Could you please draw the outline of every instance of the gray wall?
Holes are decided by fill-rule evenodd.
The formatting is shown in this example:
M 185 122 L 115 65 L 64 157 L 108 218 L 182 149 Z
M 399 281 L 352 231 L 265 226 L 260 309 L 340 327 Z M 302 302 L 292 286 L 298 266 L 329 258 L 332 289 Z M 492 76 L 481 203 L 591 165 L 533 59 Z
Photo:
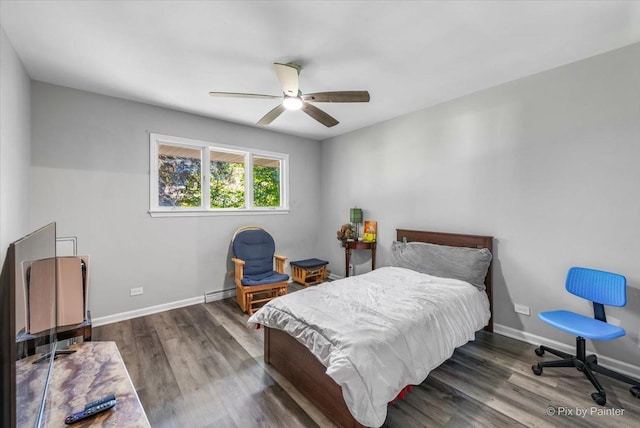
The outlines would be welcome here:
M 379 265 L 388 264 L 390 243 L 395 237 L 395 227 L 491 235 L 495 237 L 494 293 L 495 323 L 573 345 L 575 339 L 538 321 L 537 312 L 561 307 L 590 314 L 588 302 L 565 293 L 564 280 L 568 268 L 575 265 L 624 273 L 630 286 L 627 307 L 607 309 L 611 320 L 618 321 L 629 333 L 622 339 L 593 345 L 598 352 L 638 367 L 640 359 L 640 166 L 640 43 L 487 90 L 323 142 L 321 162 L 323 211 L 319 221 L 324 236 L 321 253 L 342 276 L 345 255 L 334 236 L 338 226 L 348 221 L 348 208 L 357 205 L 364 209 L 364 218 L 379 221 Z M 356 252 L 356 273 L 370 270 L 367 252 Z M 513 303 L 531 306 L 531 317 L 514 314 Z
M 296 259 L 314 255 L 319 233 L 316 223 L 318 209 L 320 143 L 263 130 L 39 82 L 32 82 L 33 136 L 32 172 L 33 190 L 31 220 L 36 224 L 57 220 L 58 236 L 78 236 L 78 252 L 91 255 L 90 307 L 95 318 L 201 296 L 206 292 L 233 287 L 233 281 L 225 274 L 229 268 L 229 243 L 234 231 L 244 225 L 260 225 L 267 228 L 275 238 L 278 253 Z M 278 215 L 152 218 L 147 214 L 149 203 L 149 139 L 147 131 L 227 144 L 258 148 L 290 154 L 290 213 Z M 129 290 L 134 287 L 144 287 L 144 295 L 129 297 Z
M 4 259 L 8 245 L 29 231 L 29 211 L 31 135 L 30 98 L 31 85 L 29 77 L 3 29 L 0 26 L 0 214 L 0 263 Z

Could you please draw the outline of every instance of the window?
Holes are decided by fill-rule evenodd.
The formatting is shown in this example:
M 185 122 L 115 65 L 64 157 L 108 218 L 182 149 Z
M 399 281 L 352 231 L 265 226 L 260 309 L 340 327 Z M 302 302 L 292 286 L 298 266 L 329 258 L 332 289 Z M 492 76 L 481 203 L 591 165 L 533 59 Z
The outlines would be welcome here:
M 238 153 L 230 153 L 214 149 L 209 151 L 210 165 L 210 208 L 243 208 L 245 205 L 245 155 Z
M 184 215 L 208 215 L 254 213 L 279 213 L 288 212 L 287 181 L 288 154 L 217 144 L 201 141 L 150 133 L 150 215 L 155 216 Z

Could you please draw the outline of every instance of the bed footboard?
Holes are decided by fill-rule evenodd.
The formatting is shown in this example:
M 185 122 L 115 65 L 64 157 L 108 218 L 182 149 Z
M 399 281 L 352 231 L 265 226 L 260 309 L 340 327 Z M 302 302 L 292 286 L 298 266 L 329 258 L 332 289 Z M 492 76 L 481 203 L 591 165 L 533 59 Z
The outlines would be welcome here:
M 325 373 L 326 369 L 309 350 L 285 332 L 264 326 L 264 358 L 266 363 L 272 366 L 287 379 L 308 399 L 337 426 L 347 428 L 362 428 L 364 427 L 353 418 L 344 401 L 341 388 Z

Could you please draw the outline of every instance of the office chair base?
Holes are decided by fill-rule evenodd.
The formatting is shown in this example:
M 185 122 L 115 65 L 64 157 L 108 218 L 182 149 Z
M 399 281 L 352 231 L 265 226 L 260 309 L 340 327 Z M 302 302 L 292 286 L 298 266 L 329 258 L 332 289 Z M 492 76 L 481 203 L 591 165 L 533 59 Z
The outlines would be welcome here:
M 581 337 L 576 337 L 576 346 L 577 356 L 547 347 L 543 345 L 535 349 L 536 356 L 543 356 L 546 351 L 562 358 L 561 360 L 539 362 L 531 367 L 534 374 L 538 376 L 542 375 L 544 367 L 574 367 L 583 373 L 592 384 L 596 388 L 597 392 L 592 393 L 591 397 L 598 405 L 606 405 L 606 393 L 594 374 L 596 372 L 626 383 L 631 384 L 630 392 L 635 398 L 640 398 L 640 382 L 628 376 L 619 373 L 598 365 L 597 355 L 585 355 L 585 339 Z
M 591 394 L 591 398 L 598 404 L 602 406 L 604 406 L 606 403 L 606 396 L 605 394 L 601 394 L 597 392 L 595 392 Z

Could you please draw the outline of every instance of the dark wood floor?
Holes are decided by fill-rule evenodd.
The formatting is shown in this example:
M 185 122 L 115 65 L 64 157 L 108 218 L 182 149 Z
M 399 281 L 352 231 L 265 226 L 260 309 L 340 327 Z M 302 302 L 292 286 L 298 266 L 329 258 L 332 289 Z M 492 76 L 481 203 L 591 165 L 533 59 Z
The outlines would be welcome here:
M 262 332 L 246 328 L 247 315 L 241 313 L 233 299 L 190 306 L 95 328 L 92 339 L 116 341 L 152 427 L 304 427 L 331 426 L 322 415 L 262 361 Z M 403 400 L 390 405 L 385 427 L 507 427 L 520 426 L 543 427 L 640 427 L 640 399 L 632 397 L 626 385 L 599 375 L 608 395 L 606 408 L 595 405 L 590 396 L 593 388 L 579 371 L 571 369 L 546 369 L 541 378 L 532 374 L 530 367 L 536 360 L 554 358 L 534 356 L 533 346 L 496 334 L 478 332 L 476 340 L 456 350 L 452 358 L 435 370 Z M 547 415 L 548 408 L 574 415 Z M 608 414 L 589 414 L 604 410 Z M 586 411 L 585 416 L 575 414 Z

